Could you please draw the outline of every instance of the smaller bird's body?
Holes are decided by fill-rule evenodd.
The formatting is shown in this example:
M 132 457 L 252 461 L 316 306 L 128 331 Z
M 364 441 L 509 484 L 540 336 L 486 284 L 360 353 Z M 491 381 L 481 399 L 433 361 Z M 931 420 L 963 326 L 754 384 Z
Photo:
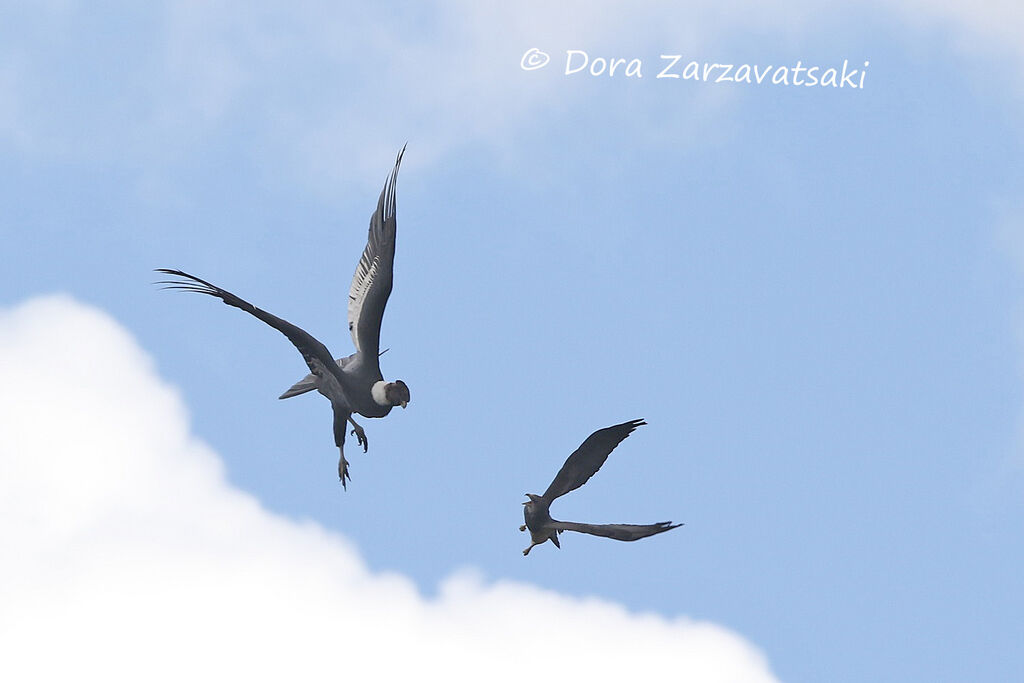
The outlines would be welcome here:
M 542 544 L 549 539 L 560 549 L 558 538 L 559 529 L 555 526 L 555 520 L 551 517 L 548 504 L 540 497 L 533 494 L 527 494 L 531 500 L 524 504 L 524 511 L 525 527 L 529 530 L 531 538 L 531 546 L 522 552 L 526 555 L 533 546 Z
M 551 503 L 559 497 L 581 486 L 598 471 L 614 448 L 639 426 L 646 424 L 643 420 L 634 420 L 599 430 L 590 435 L 578 449 L 571 454 L 543 495 L 524 494 L 530 499 L 523 503 L 525 523 L 519 530 L 530 532 L 531 545 L 523 550 L 524 557 L 535 546 L 550 540 L 560 549 L 558 534 L 566 530 L 611 538 L 624 541 L 633 541 L 667 531 L 682 525 L 665 522 L 646 525 L 624 524 L 589 524 L 556 520 L 551 517 L 549 510 Z

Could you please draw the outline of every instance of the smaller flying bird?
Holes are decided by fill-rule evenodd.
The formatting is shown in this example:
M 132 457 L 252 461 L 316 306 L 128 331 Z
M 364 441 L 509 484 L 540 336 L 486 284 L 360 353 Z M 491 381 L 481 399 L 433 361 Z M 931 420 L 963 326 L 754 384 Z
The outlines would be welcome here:
M 565 530 L 574 531 L 626 541 L 633 541 L 673 529 L 682 525 L 663 522 L 647 525 L 621 524 L 589 524 L 554 520 L 549 513 L 549 507 L 555 499 L 582 486 L 598 471 L 612 451 L 639 426 L 647 424 L 641 418 L 595 431 L 567 459 L 543 495 L 525 494 L 530 500 L 523 503 L 525 524 L 520 527 L 520 531 L 530 530 L 531 545 L 522 551 L 525 557 L 534 546 L 550 540 L 560 549 L 558 534 Z

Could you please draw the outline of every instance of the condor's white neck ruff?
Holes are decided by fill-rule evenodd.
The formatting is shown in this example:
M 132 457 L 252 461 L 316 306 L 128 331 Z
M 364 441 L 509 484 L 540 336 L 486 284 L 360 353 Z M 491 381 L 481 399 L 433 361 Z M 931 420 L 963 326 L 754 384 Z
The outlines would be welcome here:
M 385 389 L 387 385 L 386 381 L 382 380 L 375 382 L 371 388 L 371 396 L 376 403 L 381 406 L 390 406 L 391 404 L 387 399 Z

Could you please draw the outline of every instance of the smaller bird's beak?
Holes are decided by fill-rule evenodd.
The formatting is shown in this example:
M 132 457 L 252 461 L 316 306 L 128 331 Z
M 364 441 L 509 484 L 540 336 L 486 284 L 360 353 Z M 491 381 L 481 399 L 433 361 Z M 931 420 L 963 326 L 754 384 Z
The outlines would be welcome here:
M 404 410 L 406 407 L 408 402 L 406 401 L 401 401 L 400 405 Z

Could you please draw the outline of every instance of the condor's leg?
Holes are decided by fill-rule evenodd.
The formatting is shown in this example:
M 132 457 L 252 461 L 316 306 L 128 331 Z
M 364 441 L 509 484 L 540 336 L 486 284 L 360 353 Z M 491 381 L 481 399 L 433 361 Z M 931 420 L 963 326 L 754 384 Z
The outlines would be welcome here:
M 340 457 L 338 468 L 339 477 L 344 489 L 347 489 L 346 481 L 351 479 L 348 472 L 348 462 L 344 455 L 344 443 L 346 436 L 347 423 L 350 417 L 350 411 L 336 404 L 333 405 L 334 415 L 334 433 L 336 445 L 339 449 Z

